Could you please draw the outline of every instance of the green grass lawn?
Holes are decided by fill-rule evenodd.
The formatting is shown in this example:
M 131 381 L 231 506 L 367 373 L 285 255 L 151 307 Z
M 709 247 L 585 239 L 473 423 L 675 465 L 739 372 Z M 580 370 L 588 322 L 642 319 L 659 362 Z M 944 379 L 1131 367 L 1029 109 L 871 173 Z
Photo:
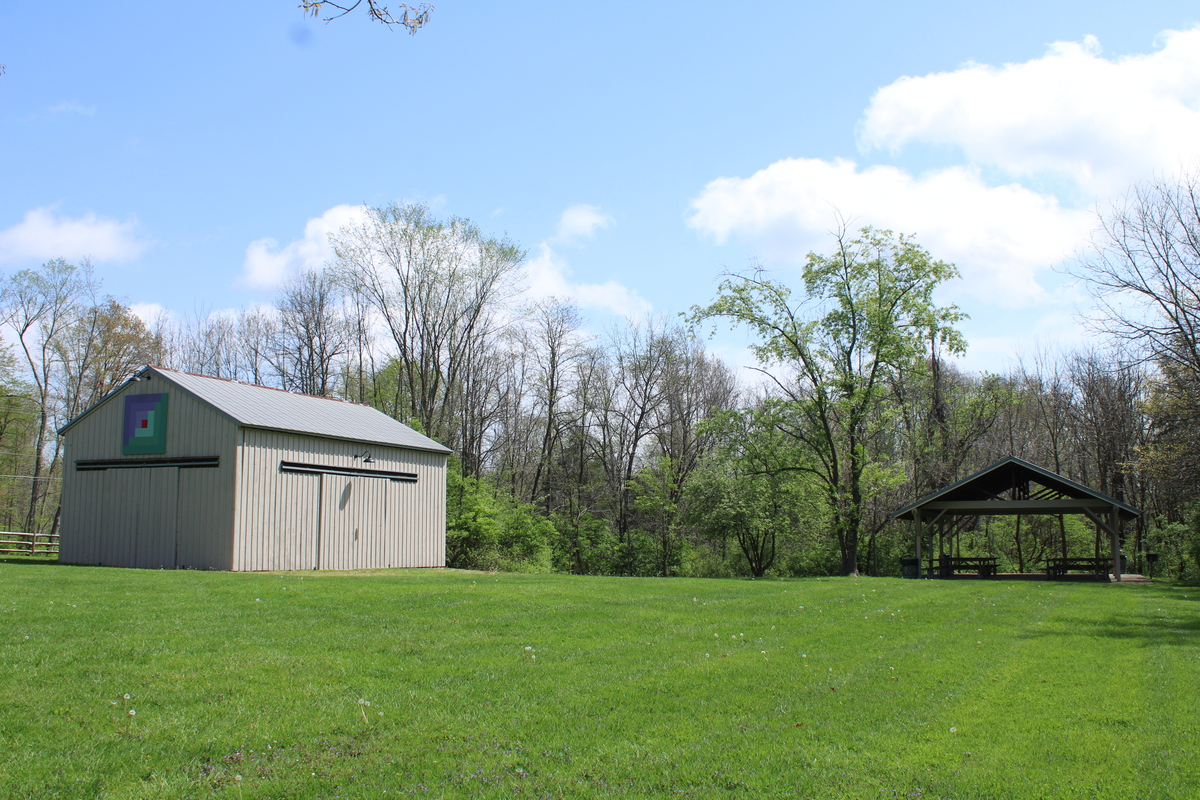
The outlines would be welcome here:
M 1200 798 L 1200 589 L 1157 585 L 849 579 L 766 581 L 589 578 L 430 571 L 241 574 L 70 567 L 11 558 L 0 565 L 0 797 L 466 797 L 721 796 L 987 798 Z

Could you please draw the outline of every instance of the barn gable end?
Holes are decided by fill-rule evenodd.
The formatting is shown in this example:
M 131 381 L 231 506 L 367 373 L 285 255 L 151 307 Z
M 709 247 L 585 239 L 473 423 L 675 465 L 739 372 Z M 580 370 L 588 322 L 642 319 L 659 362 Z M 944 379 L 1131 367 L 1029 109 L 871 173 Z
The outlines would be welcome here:
M 64 467 L 60 530 L 60 560 L 66 563 L 161 568 L 232 569 L 232 530 L 238 431 L 236 422 L 153 373 L 149 379 L 129 381 L 64 430 Z M 126 397 L 166 393 L 169 399 L 166 418 L 165 448 L 162 454 L 123 455 Z M 171 465 L 170 459 L 216 459 L 215 465 L 189 466 Z

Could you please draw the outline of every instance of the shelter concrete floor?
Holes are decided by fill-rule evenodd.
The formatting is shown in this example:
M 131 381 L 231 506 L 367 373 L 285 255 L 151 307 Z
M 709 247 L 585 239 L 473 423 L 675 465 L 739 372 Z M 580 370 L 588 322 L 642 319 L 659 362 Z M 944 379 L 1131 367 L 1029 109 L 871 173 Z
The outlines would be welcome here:
M 1014 580 L 1037 581 L 1074 582 L 1097 582 L 1096 578 L 1090 573 L 1069 573 L 1063 577 L 1051 579 L 1043 572 L 1035 573 L 1000 573 L 987 578 L 982 578 L 974 574 L 957 574 L 949 578 L 930 578 L 934 580 Z M 1123 573 L 1121 583 L 1129 584 L 1146 584 L 1151 583 L 1152 579 L 1140 574 Z M 1114 582 L 1111 573 L 1109 577 L 1110 582 Z

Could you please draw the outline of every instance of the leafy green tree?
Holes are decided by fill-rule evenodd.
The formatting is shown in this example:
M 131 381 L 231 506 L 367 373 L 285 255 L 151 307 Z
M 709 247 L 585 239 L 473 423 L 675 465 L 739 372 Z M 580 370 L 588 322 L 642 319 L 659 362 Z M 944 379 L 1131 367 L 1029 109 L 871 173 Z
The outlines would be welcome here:
M 589 512 L 576 513 L 576 509 L 568 504 L 563 510 L 552 517 L 556 533 L 553 552 L 553 564 L 556 571 L 578 574 L 613 574 L 619 553 L 619 543 L 610 523 L 606 520 Z
M 762 577 L 773 567 L 787 539 L 799 529 L 801 521 L 799 498 L 804 494 L 796 473 L 783 472 L 769 474 L 747 471 L 745 462 L 711 456 L 705 458 L 688 482 L 689 518 L 703 536 L 713 543 L 736 542 L 751 576 Z
M 666 455 L 651 460 L 634 478 L 636 497 L 633 503 L 641 525 L 652 545 L 654 572 L 664 577 L 679 574 L 683 553 L 687 546 L 686 539 L 687 527 L 684 523 L 685 509 L 680 507 L 686 503 L 683 494 L 684 475 L 680 463 Z
M 730 277 L 721 283 L 715 303 L 692 311 L 693 322 L 719 319 L 750 328 L 757 340 L 751 347 L 783 403 L 776 427 L 805 447 L 812 457 L 795 468 L 814 476 L 821 486 L 845 574 L 857 572 L 865 493 L 879 459 L 875 451 L 876 442 L 893 424 L 887 401 L 889 381 L 895 372 L 921 359 L 930 341 L 956 354 L 965 351 L 965 341 L 953 326 L 965 317 L 955 306 L 936 306 L 932 294 L 941 283 L 959 275 L 953 265 L 935 259 L 909 237 L 864 227 L 854 239 L 840 232 L 832 256 L 809 253 L 803 271 L 804 297 L 796 303 L 789 288 L 760 271 Z
M 510 494 L 498 491 L 485 480 L 463 475 L 460 462 L 451 458 L 447 471 L 447 536 L 446 565 L 455 568 L 491 569 L 532 572 L 549 571 L 552 567 L 552 540 L 556 534 L 551 520 L 537 514 L 533 505 L 516 502 Z
M 769 401 L 759 408 L 721 413 L 701 424 L 701 433 L 715 443 L 689 477 L 684 494 L 683 521 L 695 528 L 711 547 L 723 550 L 735 543 L 751 576 L 760 577 L 775 566 L 780 555 L 798 542 L 806 520 L 823 517 L 819 502 L 813 503 L 813 478 L 805 466 L 806 452 L 779 429 L 775 414 L 778 404 Z
M 478 568 L 482 555 L 494 551 L 498 545 L 500 534 L 499 512 L 493 494 L 485 484 L 477 478 L 463 475 L 460 462 L 452 457 L 447 466 L 447 500 L 446 565 L 453 568 Z

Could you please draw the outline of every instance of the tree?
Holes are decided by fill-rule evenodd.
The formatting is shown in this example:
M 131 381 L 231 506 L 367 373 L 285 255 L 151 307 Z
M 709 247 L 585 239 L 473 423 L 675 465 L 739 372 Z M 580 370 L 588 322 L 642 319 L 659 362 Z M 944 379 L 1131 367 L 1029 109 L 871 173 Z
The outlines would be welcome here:
M 729 542 L 735 543 L 751 576 L 761 577 L 776 564 L 778 556 L 799 538 L 803 522 L 820 520 L 823 516 L 820 499 L 815 504 L 812 475 L 799 467 L 805 454 L 796 450 L 795 441 L 781 430 L 776 414 L 780 405 L 777 398 L 761 397 L 752 407 L 716 413 L 697 427 L 710 446 L 685 482 L 683 519 L 719 552 L 727 551 Z
M 536 465 L 530 487 L 530 503 L 543 503 L 548 511 L 552 506 L 551 493 L 544 491 L 546 477 L 565 424 L 562 407 L 571 368 L 583 356 L 584 346 L 578 331 L 582 324 L 582 318 L 577 307 L 569 302 L 553 298 L 535 305 L 533 324 L 535 340 L 540 346 L 536 348 L 537 375 L 534 393 L 542 419 Z
M 430 14 L 435 9 L 431 3 L 421 3 L 410 5 L 402 2 L 399 6 L 399 16 L 392 14 L 386 6 L 376 0 L 366 0 L 367 4 L 366 12 L 369 18 L 386 26 L 398 25 L 408 30 L 411 35 L 428 23 Z M 323 13 L 330 12 L 330 16 L 326 17 L 323 21 L 328 22 L 345 16 L 362 5 L 362 0 L 358 0 L 348 5 L 342 5 L 331 0 L 303 0 L 299 7 L 308 16 L 318 17 Z M 0 75 L 4 71 L 0 64 Z
M 284 286 L 278 302 L 278 326 L 272 359 L 283 389 L 319 396 L 331 396 L 339 360 L 348 354 L 353 330 L 342 310 L 340 288 L 327 272 L 306 271 L 290 279 Z
M 1090 254 L 1074 270 L 1088 285 L 1102 314 L 1099 324 L 1104 331 L 1143 350 L 1144 354 L 1160 363 L 1178 366 L 1200 381 L 1200 171 L 1194 171 L 1173 179 L 1162 179 L 1136 186 L 1121 206 L 1115 206 L 1101 218 L 1101 227 Z
M 12 346 L 0 343 L 0 526 L 5 530 L 18 530 L 27 523 L 26 511 L 30 493 L 24 479 L 28 469 L 29 456 L 35 444 L 37 422 L 35 412 L 37 401 L 32 387 L 18 377 L 19 370 Z
M 36 434 L 33 448 L 29 505 L 24 523 L 28 532 L 39 530 L 39 500 L 45 499 L 42 484 L 47 468 L 46 457 L 55 409 L 54 385 L 61 362 L 60 341 L 65 332 L 78 322 L 81 313 L 94 299 L 98 288 L 88 261 L 77 267 L 61 259 L 45 262 L 38 270 L 21 270 L 9 279 L 3 289 L 2 321 L 13 333 L 31 384 L 36 407 Z
M 936 306 L 931 295 L 936 287 L 959 274 L 953 265 L 935 259 L 908 237 L 866 227 L 852 240 L 843 229 L 836 237 L 836 250 L 830 257 L 809 252 L 803 272 L 805 300 L 795 305 L 788 287 L 769 278 L 761 269 L 722 281 L 715 303 L 692 311 L 692 321 L 720 319 L 748 327 L 758 338 L 751 348 L 783 402 L 776 426 L 808 452 L 793 469 L 814 475 L 822 487 L 845 574 L 856 573 L 866 488 L 883 463 L 873 450 L 892 424 L 884 401 L 892 374 L 922 358 L 928 343 L 934 342 L 954 353 L 963 353 L 966 344 L 953 325 L 965 317 L 955 306 Z
M 516 278 L 526 253 L 509 240 L 485 237 L 475 225 L 464 219 L 434 220 L 426 206 L 395 204 L 369 210 L 365 222 L 347 227 L 332 238 L 341 279 L 350 290 L 361 294 L 391 337 L 406 416 L 417 423 L 426 434 L 457 450 L 474 419 L 487 401 L 487 388 L 473 384 L 505 322 L 500 309 L 516 293 Z M 464 453 L 464 475 L 478 475 L 481 465 Z

